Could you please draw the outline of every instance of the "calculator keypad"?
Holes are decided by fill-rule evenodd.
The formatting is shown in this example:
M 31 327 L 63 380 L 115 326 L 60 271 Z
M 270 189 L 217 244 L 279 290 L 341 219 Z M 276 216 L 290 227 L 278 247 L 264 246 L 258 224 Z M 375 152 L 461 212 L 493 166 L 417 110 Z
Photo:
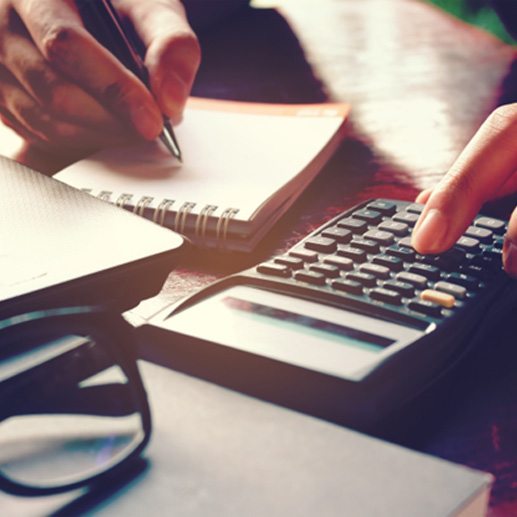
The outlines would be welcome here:
M 439 255 L 419 255 L 411 246 L 411 232 L 422 210 L 421 204 L 378 199 L 334 219 L 303 240 L 286 254 L 258 266 L 256 272 L 281 282 L 304 286 L 371 304 L 392 311 L 425 318 L 440 319 L 454 314 L 454 310 L 478 292 L 501 267 L 502 241 L 507 226 L 503 221 L 483 216 L 478 217 L 459 239 L 453 248 Z

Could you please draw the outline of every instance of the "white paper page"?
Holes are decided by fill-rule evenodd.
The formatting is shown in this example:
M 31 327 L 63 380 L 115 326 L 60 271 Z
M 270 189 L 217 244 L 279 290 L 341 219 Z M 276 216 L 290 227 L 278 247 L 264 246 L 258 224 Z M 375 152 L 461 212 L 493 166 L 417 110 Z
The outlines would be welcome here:
M 117 194 L 130 193 L 136 196 L 151 196 L 159 199 L 170 198 L 184 202 L 190 201 L 202 205 L 215 204 L 223 208 L 239 208 L 238 219 L 248 219 L 263 202 L 306 167 L 342 124 L 343 116 L 336 112 L 334 116 L 295 116 L 216 111 L 191 108 L 186 111 L 183 123 L 175 130 L 185 161 L 180 164 L 157 142 L 131 147 L 105 150 L 75 164 L 56 175 L 58 179 L 79 188 L 90 188 L 94 193 L 104 190 Z

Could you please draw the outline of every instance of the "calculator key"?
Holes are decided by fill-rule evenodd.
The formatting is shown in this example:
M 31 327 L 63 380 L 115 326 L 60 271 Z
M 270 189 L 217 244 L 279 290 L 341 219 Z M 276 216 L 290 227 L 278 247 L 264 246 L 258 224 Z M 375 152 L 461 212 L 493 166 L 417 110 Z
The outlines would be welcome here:
M 498 247 L 502 247 L 504 242 L 504 235 L 493 235 L 493 241 L 494 245 Z
M 458 240 L 455 245 L 456 246 L 461 248 L 470 253 L 476 252 L 479 248 L 480 241 L 477 239 L 471 237 L 463 236 L 458 239 Z
M 430 280 L 435 280 L 439 279 L 440 275 L 440 270 L 436 267 L 431 265 L 419 263 L 415 263 L 408 268 L 409 273 L 415 273 L 424 276 Z
M 371 225 L 376 225 L 382 220 L 382 216 L 380 212 L 373 210 L 363 209 L 357 211 L 353 213 L 353 217 L 364 221 Z
M 492 259 L 500 259 L 502 254 L 502 248 L 496 246 L 492 246 L 484 249 L 483 254 L 486 257 L 488 257 Z
M 361 249 L 370 254 L 377 253 L 380 249 L 379 244 L 375 241 L 370 239 L 356 238 L 351 242 L 351 246 L 357 248 Z
M 461 268 L 461 272 L 467 275 L 472 276 L 481 280 L 488 278 L 493 271 L 489 269 L 486 269 L 478 265 L 472 264 L 468 264 Z
M 465 232 L 465 236 L 477 239 L 481 242 L 486 243 L 490 243 L 492 240 L 493 232 L 490 230 L 485 228 L 473 226 L 469 226 Z
M 402 305 L 402 297 L 398 292 L 389 290 L 384 288 L 377 288 L 370 290 L 369 295 L 372 299 L 392 304 L 397 305 Z
M 379 212 L 385 216 L 389 216 L 395 213 L 397 208 L 396 204 L 388 201 L 381 200 L 377 200 L 367 205 L 367 210 L 373 210 Z
M 348 271 L 353 269 L 354 263 L 350 258 L 340 256 L 332 255 L 333 256 L 328 256 L 323 259 L 324 263 L 333 265 L 344 271 Z
M 324 274 L 314 271 L 299 271 L 294 274 L 294 278 L 299 281 L 315 285 L 325 285 L 326 281 L 326 278 Z
M 468 289 L 476 289 L 479 285 L 479 281 L 474 277 L 470 275 L 463 274 L 463 273 L 454 272 L 447 275 L 446 278 L 450 283 L 456 284 L 464 287 Z
M 356 272 L 346 273 L 345 279 L 352 280 L 358 282 L 366 287 L 372 287 L 376 285 L 376 277 L 370 273 Z
M 351 231 L 356 234 L 362 234 L 367 230 L 368 226 L 366 222 L 362 220 L 351 218 L 345 218 L 347 219 L 340 220 L 337 224 L 338 227 L 347 229 Z
M 404 223 L 410 226 L 414 226 L 417 221 L 419 217 L 419 214 L 407 212 L 400 212 L 396 214 L 391 218 L 395 221 Z
M 324 274 L 328 278 L 334 278 L 339 276 L 340 272 L 338 267 L 333 265 L 323 263 L 325 264 L 317 264 L 310 266 L 309 270 L 318 272 Z
M 397 244 L 400 246 L 409 248 L 411 249 L 415 249 L 413 248 L 412 248 L 411 239 L 410 235 L 399 240 Z
M 466 297 L 467 291 L 465 287 L 449 282 L 444 281 L 440 281 L 434 284 L 434 289 L 442 292 L 447 293 L 453 296 L 457 299 L 462 299 Z
M 385 279 L 389 278 L 390 274 L 390 270 L 386 267 L 381 265 L 369 263 L 365 263 L 360 266 L 359 269 L 362 272 L 371 274 L 380 279 Z
M 485 269 L 493 269 L 494 265 L 496 262 L 494 259 L 485 255 L 475 255 L 471 261 L 471 265 L 475 265 Z
M 332 253 L 336 250 L 337 246 L 335 239 L 330 238 L 326 237 L 313 237 L 305 242 L 304 245 L 307 249 L 319 252 L 328 253 Z
M 499 220 L 487 217 L 479 217 L 474 223 L 475 226 L 488 229 L 492 231 L 500 234 L 504 233 L 505 229 L 505 223 Z
M 314 252 L 304 249 L 300 248 L 289 252 L 289 255 L 303 260 L 308 263 L 310 263 L 317 262 L 319 258 L 318 254 Z
M 399 292 L 403 297 L 409 298 L 414 295 L 414 289 L 413 285 L 406 282 L 395 280 L 391 280 L 384 283 L 383 287 L 387 289 Z
M 381 231 L 382 230 L 388 231 L 398 236 L 403 236 L 408 233 L 409 227 L 407 224 L 390 220 L 383 221 L 378 227 Z
M 400 271 L 403 267 L 403 263 L 401 259 L 397 257 L 386 254 L 382 254 L 374 257 L 372 260 L 373 263 L 388 267 L 392 271 Z
M 274 260 L 275 263 L 284 265 L 288 267 L 292 270 L 300 269 L 304 267 L 304 261 L 300 258 L 289 256 L 282 256 L 284 257 L 279 257 Z
M 441 311 L 442 307 L 434 302 L 422 300 L 414 300 L 408 303 L 408 308 L 415 311 L 429 316 L 436 317 L 436 318 L 441 316 Z
M 445 308 L 450 308 L 454 307 L 456 301 L 453 295 L 435 290 L 431 289 L 426 289 L 420 293 L 420 299 L 426 301 L 433 302 Z
M 332 281 L 331 285 L 334 289 L 352 294 L 359 295 L 363 294 L 363 288 L 362 284 L 358 282 L 353 280 L 343 279 L 336 280 Z
M 403 271 L 405 272 L 400 272 L 396 274 L 396 279 L 400 281 L 409 283 L 418 288 L 419 289 L 425 289 L 427 286 L 427 278 L 421 275 Z
M 256 269 L 259 273 L 267 275 L 281 277 L 286 278 L 291 276 L 291 272 L 288 266 L 271 262 L 270 263 L 266 263 L 259 265 Z
M 394 240 L 394 235 L 390 232 L 379 230 L 370 230 L 363 235 L 364 239 L 367 239 L 375 241 L 384 246 L 388 246 L 392 244 Z
M 414 249 L 397 245 L 393 245 L 385 249 L 385 253 L 399 258 L 405 261 L 412 261 L 415 255 Z
M 420 214 L 423 210 L 424 206 L 420 204 L 414 203 L 412 204 L 411 204 L 406 207 L 406 211 L 411 213 Z
M 414 260 L 419 263 L 422 264 L 426 264 L 434 266 L 436 265 L 438 259 L 438 255 L 428 255 L 430 254 L 424 255 L 416 254 Z
M 338 246 L 337 255 L 349 258 L 355 262 L 358 263 L 364 262 L 368 256 L 364 250 L 350 246 Z
M 344 228 L 332 227 L 322 231 L 321 236 L 328 238 L 335 239 L 336 242 L 344 244 L 349 242 L 352 237 L 352 232 L 349 230 Z

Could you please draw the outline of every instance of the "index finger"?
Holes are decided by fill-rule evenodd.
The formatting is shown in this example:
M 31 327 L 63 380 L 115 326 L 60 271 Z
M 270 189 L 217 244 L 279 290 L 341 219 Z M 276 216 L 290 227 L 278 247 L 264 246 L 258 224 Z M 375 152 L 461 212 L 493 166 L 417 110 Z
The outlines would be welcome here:
M 511 177 L 517 169 L 517 104 L 510 104 L 496 109 L 485 121 L 448 172 L 430 195 L 414 230 L 411 243 L 420 253 L 439 253 L 452 246 L 468 226 L 483 204 L 494 196 Z
M 39 50 L 50 64 L 94 96 L 102 104 L 117 117 L 132 124 L 139 133 L 146 138 L 155 138 L 159 133 L 163 123 L 161 114 L 152 96 L 143 83 L 120 63 L 112 54 L 93 38 L 84 27 L 76 6 L 72 0 L 49 0 L 45 2 L 14 0 L 16 9 Z

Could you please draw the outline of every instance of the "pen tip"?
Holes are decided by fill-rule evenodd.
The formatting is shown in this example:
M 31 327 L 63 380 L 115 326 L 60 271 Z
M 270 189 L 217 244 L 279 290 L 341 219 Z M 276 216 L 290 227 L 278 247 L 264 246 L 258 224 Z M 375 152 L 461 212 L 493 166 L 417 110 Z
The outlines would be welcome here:
M 173 133 L 172 128 L 167 127 L 166 125 L 160 136 L 160 138 L 164 144 L 174 157 L 181 163 L 183 162 L 181 151 Z

